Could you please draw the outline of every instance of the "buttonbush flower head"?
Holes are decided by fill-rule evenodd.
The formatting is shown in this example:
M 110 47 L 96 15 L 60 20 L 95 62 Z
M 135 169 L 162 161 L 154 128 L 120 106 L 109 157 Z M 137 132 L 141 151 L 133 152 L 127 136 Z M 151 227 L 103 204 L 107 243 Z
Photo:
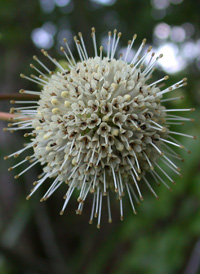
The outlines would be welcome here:
M 192 119 L 177 116 L 176 112 L 192 111 L 194 109 L 166 109 L 163 103 L 167 101 L 181 99 L 181 97 L 173 97 L 169 99 L 163 99 L 164 95 L 186 85 L 186 77 L 168 88 L 160 89 L 159 84 L 168 79 L 168 75 L 156 81 L 152 81 L 151 77 L 155 67 L 162 55 L 156 56 L 151 47 L 145 49 L 146 39 L 144 39 L 131 60 L 129 56 L 136 38 L 136 34 L 129 42 L 125 53 L 118 58 L 116 54 L 121 34 L 116 31 L 108 33 L 107 47 L 104 51 L 103 46 L 97 47 L 94 27 L 92 30 L 92 39 L 94 47 L 94 56 L 89 58 L 81 32 L 74 40 L 80 60 L 76 61 L 70 49 L 66 39 L 64 39 L 66 47 L 60 47 L 67 60 L 68 69 L 64 68 L 43 49 L 42 53 L 57 67 L 58 72 L 52 73 L 38 57 L 32 57 L 39 66 L 30 65 L 40 76 L 32 75 L 28 77 L 21 73 L 21 77 L 37 83 L 42 87 L 41 91 L 20 90 L 22 94 L 38 95 L 39 100 L 31 101 L 12 101 L 17 104 L 23 103 L 23 107 L 12 108 L 11 112 L 19 115 L 15 118 L 21 121 L 13 121 L 6 130 L 28 130 L 24 137 L 30 137 L 30 141 L 26 143 L 25 147 L 4 158 L 16 157 L 25 151 L 30 151 L 30 156 L 9 169 L 9 171 L 26 162 L 32 163 L 14 177 L 19 177 L 33 166 L 39 164 L 43 166 L 43 171 L 27 198 L 31 197 L 41 185 L 45 184 L 48 178 L 54 179 L 41 200 L 45 201 L 63 184 L 68 184 L 64 203 L 60 214 L 62 215 L 73 193 L 77 189 L 79 193 L 77 199 L 78 203 L 77 214 L 81 214 L 87 196 L 92 196 L 92 203 L 90 223 L 94 222 L 92 217 L 97 217 L 97 227 L 100 227 L 102 211 L 102 203 L 106 201 L 108 209 L 108 221 L 112 222 L 110 200 L 110 196 L 115 195 L 119 201 L 120 216 L 123 220 L 123 200 L 125 195 L 129 200 L 133 211 L 136 215 L 136 206 L 143 197 L 141 191 L 141 184 L 145 184 L 157 199 L 158 197 L 149 179 L 152 176 L 153 183 L 162 184 L 170 190 L 174 181 L 158 163 L 159 159 L 175 173 L 180 174 L 180 169 L 174 164 L 174 159 L 181 159 L 172 147 L 184 148 L 173 136 L 180 135 L 193 138 L 193 136 L 169 130 L 172 124 L 181 124 Z

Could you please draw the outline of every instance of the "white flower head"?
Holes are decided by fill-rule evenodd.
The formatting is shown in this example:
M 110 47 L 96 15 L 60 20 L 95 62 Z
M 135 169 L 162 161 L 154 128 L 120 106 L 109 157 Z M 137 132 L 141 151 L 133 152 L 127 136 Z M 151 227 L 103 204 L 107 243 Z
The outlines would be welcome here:
M 14 166 L 10 170 L 27 161 L 31 161 L 30 165 L 15 177 L 17 178 L 29 169 L 38 163 L 44 165 L 41 177 L 35 184 L 27 199 L 49 178 L 53 178 L 53 182 L 40 201 L 46 201 L 62 183 L 68 184 L 63 207 L 60 213 L 62 215 L 75 189 L 79 190 L 77 214 L 81 214 L 86 197 L 92 192 L 93 198 L 90 222 L 91 224 L 94 216 L 98 216 L 97 227 L 100 227 L 102 208 L 102 203 L 105 198 L 108 205 L 108 218 L 111 223 L 110 194 L 117 195 L 120 205 L 120 218 L 123 219 L 123 203 L 124 195 L 128 196 L 134 213 L 136 213 L 135 204 L 144 199 L 139 186 L 143 182 L 157 199 L 158 197 L 150 183 L 147 174 L 151 175 L 153 179 L 160 182 L 169 189 L 173 180 L 161 167 L 158 163 L 158 159 L 162 160 L 171 170 L 178 174 L 180 170 L 172 160 L 180 157 L 173 150 L 173 146 L 184 148 L 180 143 L 174 139 L 173 135 L 183 135 L 187 137 L 195 137 L 170 130 L 171 124 L 179 124 L 190 119 L 175 115 L 174 112 L 190 111 L 194 109 L 166 109 L 162 104 L 166 101 L 175 100 L 180 98 L 163 99 L 163 95 L 186 85 L 186 79 L 182 79 L 177 83 L 167 88 L 161 89 L 158 84 L 168 79 L 168 75 L 155 82 L 150 81 L 155 66 L 162 55 L 156 56 L 151 47 L 139 58 L 145 46 L 146 39 L 143 40 L 135 55 L 129 63 L 127 60 L 137 35 L 129 41 L 125 55 L 117 58 L 116 54 L 121 34 L 114 30 L 113 36 L 109 31 L 106 53 L 104 57 L 103 52 L 103 47 L 97 48 L 94 28 L 92 28 L 92 37 L 94 48 L 94 56 L 89 58 L 81 32 L 74 40 L 80 59 L 77 63 L 74 58 L 65 38 L 66 50 L 60 47 L 67 59 L 69 69 L 65 69 L 43 49 L 43 54 L 55 64 L 59 70 L 56 74 L 52 72 L 34 55 L 34 60 L 41 66 L 44 72 L 32 65 L 30 66 L 38 72 L 39 76 L 31 75 L 31 78 L 22 74 L 21 76 L 42 86 L 41 91 L 21 90 L 21 93 L 39 96 L 39 101 L 16 101 L 15 103 L 23 103 L 26 107 L 12 108 L 12 112 L 20 115 L 21 122 L 14 122 L 8 130 L 31 130 L 24 135 L 32 137 L 24 148 L 6 157 L 17 156 L 27 150 L 31 150 L 32 154 Z

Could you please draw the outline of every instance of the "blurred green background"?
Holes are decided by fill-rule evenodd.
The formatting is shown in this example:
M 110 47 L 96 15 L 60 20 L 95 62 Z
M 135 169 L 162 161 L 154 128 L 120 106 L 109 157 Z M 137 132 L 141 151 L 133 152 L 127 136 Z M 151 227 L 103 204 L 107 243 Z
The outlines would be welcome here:
M 1 130 L 0 137 L 0 149 L 1 159 L 0 172 L 1 176 L 0 189 L 0 274 L 66 274 L 81 273 L 96 274 L 101 273 L 124 274 L 171 274 L 176 273 L 193 274 L 200 273 L 200 142 L 182 137 L 178 139 L 193 153 L 188 155 L 184 149 L 179 154 L 186 160 L 181 165 L 183 177 L 173 175 L 176 183 L 171 194 L 163 185 L 156 189 L 160 198 L 158 201 L 144 188 L 145 200 L 137 210 L 139 215 L 133 216 L 129 202 L 126 202 L 125 219 L 122 223 L 119 219 L 119 205 L 112 196 L 112 210 L 113 224 L 107 224 L 107 209 L 103 206 L 102 225 L 100 230 L 88 223 L 92 201 L 88 198 L 81 217 L 74 214 L 77 204 L 75 195 L 71 200 L 64 215 L 60 217 L 59 212 L 62 206 L 65 185 L 61 188 L 45 203 L 40 203 L 39 200 L 46 188 L 41 188 L 29 201 L 25 200 L 33 182 L 41 171 L 40 166 L 33 169 L 16 181 L 12 178 L 18 171 L 8 173 L 7 169 L 18 162 L 18 159 L 2 160 L 4 156 L 20 149 L 24 140 L 22 133 L 10 134 Z M 170 75 L 169 85 L 184 77 L 188 77 L 188 85 L 175 93 L 185 95 L 185 100 L 168 104 L 169 108 L 178 107 L 195 107 L 197 112 L 185 113 L 185 115 L 196 119 L 194 123 L 189 123 L 179 127 L 186 133 L 199 136 L 200 130 L 199 122 L 200 82 L 200 1 L 192 0 L 119 0 L 38 0 L 14 1 L 0 0 L 0 94 L 17 93 L 20 88 L 34 89 L 38 87 L 20 78 L 19 73 L 31 74 L 29 64 L 35 54 L 44 59 L 40 52 L 40 48 L 48 49 L 50 53 L 58 59 L 64 59 L 59 49 L 63 44 L 63 38 L 67 37 L 74 54 L 76 53 L 72 37 L 79 31 L 83 32 L 90 56 L 93 54 L 90 32 L 91 27 L 96 26 L 98 44 L 104 44 L 107 32 L 116 28 L 123 33 L 120 44 L 121 52 L 133 34 L 138 33 L 135 49 L 145 36 L 156 52 L 163 52 L 164 56 L 160 62 L 154 77 L 159 77 L 166 74 Z M 10 106 L 8 101 L 0 101 L 1 111 L 8 112 Z M 6 122 L 1 122 L 1 128 L 6 126 Z

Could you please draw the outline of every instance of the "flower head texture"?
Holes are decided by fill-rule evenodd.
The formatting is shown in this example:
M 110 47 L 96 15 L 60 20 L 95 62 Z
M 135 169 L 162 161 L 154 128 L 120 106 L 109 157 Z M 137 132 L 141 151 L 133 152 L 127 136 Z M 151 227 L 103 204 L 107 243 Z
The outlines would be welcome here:
M 94 57 L 88 57 L 82 34 L 73 38 L 81 61 L 76 61 L 70 49 L 66 39 L 64 39 L 66 47 L 60 47 L 67 60 L 68 69 L 64 68 L 44 50 L 41 51 L 59 70 L 55 73 L 51 71 L 35 55 L 33 58 L 39 66 L 30 65 L 40 75 L 28 77 L 23 74 L 21 76 L 42 86 L 41 91 L 20 90 L 24 94 L 38 95 L 39 100 L 31 101 L 12 101 L 17 104 L 23 104 L 22 107 L 11 108 L 11 112 L 19 115 L 15 119 L 21 121 L 13 121 L 6 130 L 29 130 L 24 134 L 31 139 L 24 148 L 6 157 L 16 157 L 28 149 L 32 152 L 25 159 L 9 169 L 9 171 L 26 162 L 31 163 L 14 178 L 19 177 L 25 172 L 38 163 L 43 166 L 43 171 L 27 198 L 28 200 L 49 177 L 54 179 L 41 200 L 45 201 L 63 184 L 68 184 L 64 203 L 60 214 L 62 215 L 73 193 L 77 189 L 79 193 L 77 199 L 78 203 L 77 214 L 81 214 L 87 196 L 92 196 L 92 203 L 90 223 L 94 222 L 92 217 L 97 217 L 97 227 L 100 227 L 102 211 L 102 202 L 106 201 L 108 210 L 108 221 L 112 222 L 110 200 L 110 196 L 115 195 L 119 201 L 120 215 L 121 221 L 123 217 L 123 200 L 127 195 L 133 211 L 136 215 L 136 206 L 143 197 L 141 191 L 141 184 L 145 184 L 156 198 L 159 198 L 148 178 L 152 177 L 154 183 L 161 184 L 171 190 L 170 184 L 175 182 L 158 163 L 162 162 L 175 173 L 180 175 L 180 170 L 176 165 L 175 160 L 182 160 L 173 149 L 174 147 L 185 148 L 173 136 L 180 135 L 192 138 L 195 137 L 170 130 L 171 125 L 180 124 L 191 119 L 177 115 L 177 112 L 191 111 L 194 109 L 168 109 L 163 105 L 166 101 L 182 99 L 179 97 L 164 99 L 164 95 L 186 85 L 186 77 L 168 88 L 161 88 L 160 84 L 167 80 L 167 76 L 153 82 L 151 78 L 156 65 L 162 55 L 156 56 L 151 47 L 146 48 L 146 39 L 144 39 L 131 60 L 129 56 L 135 40 L 136 35 L 129 41 L 125 54 L 116 58 L 121 32 L 109 32 L 106 50 L 97 47 L 94 27 L 92 30 L 92 39 L 94 47 Z

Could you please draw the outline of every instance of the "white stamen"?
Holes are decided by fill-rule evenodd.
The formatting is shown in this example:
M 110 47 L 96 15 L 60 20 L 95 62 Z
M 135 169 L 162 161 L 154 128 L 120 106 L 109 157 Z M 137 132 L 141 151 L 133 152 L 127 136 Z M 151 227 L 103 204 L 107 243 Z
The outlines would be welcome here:
M 161 161 L 166 165 L 177 174 L 180 175 L 181 175 L 180 172 L 179 172 L 175 169 L 167 162 L 163 159 L 161 157 Z
M 81 41 L 84 53 L 86 57 L 86 59 L 88 59 L 88 55 L 87 52 L 84 41 L 82 35 L 81 31 L 80 33 L 79 31 L 79 36 Z
M 119 180 L 119 184 L 121 189 L 121 193 L 123 193 L 124 189 L 123 191 L 123 184 L 121 176 L 121 174 L 122 173 L 118 172 Z
M 170 176 L 156 163 L 155 165 L 159 168 L 166 177 L 173 183 L 174 183 L 174 182 Z
M 194 111 L 194 109 L 165 109 L 161 111 L 166 112 L 182 111 Z
M 150 143 L 160 155 L 163 155 L 163 152 L 152 142 Z
M 158 174 L 155 170 L 151 172 L 161 181 L 161 182 L 165 187 L 171 191 L 172 191 L 172 190 L 168 185 Z
M 111 209 L 110 202 L 110 200 L 109 191 L 107 195 L 107 199 L 108 213 L 108 222 L 111 223 L 112 223 Z
M 31 168 L 39 162 L 39 160 L 37 160 L 34 162 L 20 173 L 17 175 L 16 176 L 17 179 L 19 177 Z
M 170 77 L 166 76 L 150 84 L 149 87 L 156 85 L 161 82 L 168 79 Z
M 125 55 L 124 61 L 126 62 L 127 59 L 133 45 L 135 40 L 136 40 L 137 36 L 136 33 L 133 37 L 132 41 L 129 42 L 131 43 L 128 43 L 127 49 Z
M 134 190 L 132 185 L 129 183 L 129 187 L 132 194 L 137 204 L 140 205 L 140 202 Z
M 76 64 L 76 62 L 72 53 L 68 45 L 66 37 L 65 39 L 64 37 L 64 41 L 68 51 L 72 60 L 74 64 L 75 66 Z
M 196 139 L 195 136 L 190 135 L 177 132 L 172 131 L 168 131 L 169 133 L 182 136 L 190 138 Z
M 111 32 L 108 32 L 108 36 L 107 49 L 107 58 L 110 59 L 110 51 L 111 37 Z
M 123 203 L 122 199 L 119 200 L 120 204 L 120 220 L 123 220 L 124 216 L 123 218 Z
M 114 184 L 115 188 L 115 192 L 117 192 L 118 191 L 116 177 L 115 172 L 113 167 L 111 164 L 111 166 L 113 177 Z
M 131 204 L 134 214 L 138 214 L 137 213 L 135 209 L 131 195 L 129 188 L 128 183 L 126 183 L 126 186 L 129 198 Z
M 150 190 L 156 198 L 157 200 L 158 198 L 158 196 L 157 195 L 149 183 L 145 177 L 143 177 L 144 180 L 146 184 Z
M 158 139 L 162 141 L 170 144 L 176 146 L 180 148 L 183 148 L 183 146 L 177 144 L 168 140 L 161 138 Z
M 133 64 L 134 65 L 137 60 L 138 57 L 144 46 L 146 42 L 146 38 L 145 40 L 144 38 L 138 50 L 133 58 L 130 63 L 131 64 Z
M 44 55 L 45 56 L 53 63 L 62 71 L 65 71 L 65 69 L 54 59 L 47 53 L 47 50 L 46 52 L 43 48 L 41 51 Z
M 100 197 L 99 198 L 100 194 L 100 189 L 98 185 L 97 190 L 97 197 L 96 204 L 95 215 L 93 216 L 97 217 L 98 215 L 99 199 Z
M 141 194 L 140 189 L 138 185 L 135 177 L 132 171 L 131 170 L 131 175 L 135 184 L 137 190 L 141 201 L 143 201 L 143 196 Z
M 100 196 L 99 209 L 98 215 L 98 219 L 97 228 L 100 228 L 101 215 L 102 209 L 102 196 L 103 196 L 101 191 Z
M 103 179 L 104 189 L 104 194 L 106 194 L 106 173 L 104 169 Z
M 119 32 L 118 35 L 117 40 L 114 47 L 111 59 L 114 58 L 115 53 L 118 46 L 121 35 L 121 32 Z
M 145 152 L 142 153 L 144 154 L 148 164 L 149 164 L 151 170 L 155 169 L 154 168 L 150 161 Z
M 96 192 L 93 196 L 93 200 L 92 205 L 91 214 L 89 222 L 89 224 L 92 224 L 93 222 L 94 213 L 96 198 Z
M 31 69 L 32 68 L 44 77 L 44 78 L 49 79 L 49 77 L 48 77 L 36 67 L 32 64 L 30 64 Z
M 178 96 L 180 97 L 174 97 L 160 100 L 162 101 L 160 102 L 167 102 L 176 100 L 180 100 L 184 98 L 183 96 Z
M 33 56 L 33 59 L 39 63 L 50 75 L 51 71 L 38 59 L 38 57 L 37 56 Z
M 65 200 L 64 204 L 61 211 L 60 210 L 60 215 L 63 215 L 65 209 L 68 203 L 73 192 L 75 188 L 74 186 L 70 189 L 69 187 L 70 192 L 69 190 L 69 193 L 66 194 L 67 196 Z
M 97 49 L 96 38 L 95 33 L 95 29 L 93 26 L 92 31 L 92 35 L 91 33 L 92 37 L 93 43 L 95 53 L 95 57 L 97 57 Z
M 23 78 L 24 78 L 39 85 L 44 86 L 42 83 L 31 78 L 24 75 L 25 74 L 20 74 L 20 77 Z M 35 93 L 36 95 L 38 94 L 36 93 Z M 29 94 L 31 94 L 30 92 Z M 25 92 L 24 91 L 24 93 L 25 93 Z M 32 92 L 32 94 L 33 94 L 33 93 Z
M 178 170 L 179 170 L 181 169 L 177 167 L 167 156 L 163 155 L 164 158 L 174 167 Z
M 69 65 L 68 65 L 70 68 L 71 69 L 74 67 L 71 61 L 63 47 L 60 48 L 63 53 L 64 54 L 66 58 L 69 63 Z
M 133 171 L 136 176 L 137 180 L 140 180 L 140 176 L 139 178 L 138 174 L 135 169 L 130 159 L 127 157 L 129 164 L 130 164 Z

